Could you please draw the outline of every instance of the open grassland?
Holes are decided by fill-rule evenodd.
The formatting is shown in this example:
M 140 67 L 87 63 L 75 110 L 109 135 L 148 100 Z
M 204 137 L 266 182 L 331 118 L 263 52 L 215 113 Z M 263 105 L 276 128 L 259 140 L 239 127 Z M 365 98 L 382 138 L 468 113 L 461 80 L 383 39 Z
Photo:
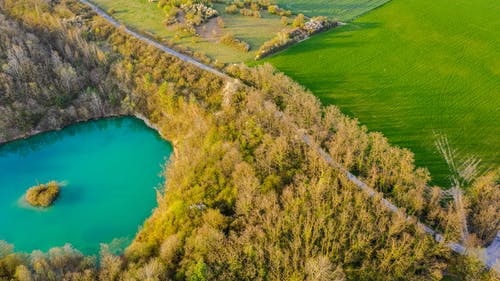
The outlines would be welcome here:
M 308 16 L 325 16 L 338 19 L 342 21 L 347 21 L 357 17 L 388 2 L 390 0 L 339 0 L 335 1 L 327 0 L 278 0 L 277 3 L 281 6 L 296 13 L 302 13 Z
M 275 36 L 275 34 L 282 30 L 284 27 L 281 22 L 281 17 L 279 16 L 269 14 L 267 11 L 261 11 L 262 18 L 258 19 L 246 16 L 242 16 L 239 14 L 229 14 L 224 12 L 225 5 L 215 3 L 214 8 L 219 11 L 219 15 L 223 18 L 225 25 L 223 32 L 231 32 L 237 38 L 241 39 L 250 44 L 251 50 L 256 51 L 262 44 Z M 252 53 L 252 60 L 255 56 L 255 53 Z
M 224 12 L 224 5 L 220 4 L 213 5 L 218 10 L 219 14 L 224 20 L 225 27 L 217 30 L 216 34 L 209 33 L 211 38 L 197 37 L 185 34 L 176 37 L 176 32 L 174 28 L 167 28 L 163 23 L 165 19 L 164 12 L 157 7 L 157 3 L 151 3 L 146 0 L 91 0 L 105 11 L 112 9 L 114 10 L 113 17 L 130 27 L 138 31 L 144 32 L 173 42 L 196 52 L 200 52 L 221 62 L 228 63 L 235 63 L 250 60 L 254 58 L 259 47 L 266 41 L 274 37 L 276 33 L 283 28 L 279 16 L 271 15 L 266 12 L 261 12 L 262 18 L 256 18 L 244 16 L 238 14 L 232 15 Z M 235 48 L 218 43 L 218 39 L 227 33 L 232 33 L 235 37 L 248 43 L 251 47 L 250 52 L 244 52 Z
M 268 60 L 278 68 L 312 90 L 326 104 L 336 104 L 345 112 L 357 118 L 372 131 L 381 131 L 395 144 L 409 148 L 415 153 L 417 165 L 428 166 L 436 183 L 447 184 L 447 166 L 435 147 L 434 133 L 444 134 L 449 138 L 451 147 L 458 150 L 461 155 L 475 155 L 483 160 L 483 167 L 498 167 L 500 144 L 499 114 L 500 102 L 500 16 L 500 7 L 497 0 L 422 0 L 416 1 L 394 0 L 384 6 L 356 20 L 351 24 L 314 37 Z

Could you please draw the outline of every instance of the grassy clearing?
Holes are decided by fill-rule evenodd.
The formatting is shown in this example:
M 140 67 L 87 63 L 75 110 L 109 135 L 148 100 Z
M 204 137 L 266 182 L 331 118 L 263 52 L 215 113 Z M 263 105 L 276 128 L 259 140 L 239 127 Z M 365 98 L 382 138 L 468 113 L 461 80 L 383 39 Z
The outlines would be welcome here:
M 382 5 L 390 0 L 338 0 L 334 1 L 328 0 L 278 0 L 277 3 L 281 6 L 296 13 L 302 13 L 308 16 L 325 16 L 338 19 L 342 21 L 348 21 Z
M 255 57 L 257 49 L 266 41 L 275 36 L 275 34 L 283 28 L 281 24 L 279 16 L 271 15 L 266 12 L 261 12 L 262 18 L 258 19 L 237 14 L 237 15 L 226 14 L 224 11 L 224 5 L 220 4 L 214 5 L 225 22 L 225 27 L 217 35 L 212 38 L 203 38 L 191 36 L 182 36 L 179 38 L 175 38 L 176 32 L 172 28 L 168 28 L 162 23 L 165 19 L 164 12 L 157 7 L 157 3 L 151 3 L 146 0 L 92 0 L 105 11 L 114 9 L 113 17 L 136 30 L 146 32 L 174 42 L 179 45 L 185 47 L 197 52 L 201 52 L 224 63 L 233 63 L 251 60 Z M 250 44 L 251 48 L 250 52 L 244 52 L 232 47 L 226 46 L 218 43 L 217 40 L 227 32 L 231 32 L 236 38 L 241 39 Z
M 274 37 L 276 33 L 282 30 L 284 27 L 281 23 L 281 17 L 275 15 L 271 15 L 265 11 L 261 11 L 262 18 L 258 19 L 250 17 L 242 16 L 238 14 L 228 14 L 224 12 L 224 5 L 220 4 L 215 4 L 214 6 L 219 12 L 225 23 L 224 31 L 232 33 L 236 37 L 250 44 L 252 50 L 255 51 L 266 41 Z M 251 59 L 255 58 L 255 53 L 253 53 Z
M 383 132 L 394 144 L 410 148 L 416 155 L 417 164 L 428 166 L 436 183 L 449 184 L 447 166 L 434 145 L 434 132 L 446 135 L 452 148 L 456 149 L 463 155 L 472 153 L 483 160 L 482 167 L 498 167 L 500 146 L 499 112 L 500 104 L 500 9 L 497 0 L 422 0 L 416 1 L 394 0 L 384 6 L 356 20 L 351 24 L 314 37 L 268 60 L 278 68 L 312 90 L 326 104 L 335 103 L 345 112 L 357 118 L 370 129 Z

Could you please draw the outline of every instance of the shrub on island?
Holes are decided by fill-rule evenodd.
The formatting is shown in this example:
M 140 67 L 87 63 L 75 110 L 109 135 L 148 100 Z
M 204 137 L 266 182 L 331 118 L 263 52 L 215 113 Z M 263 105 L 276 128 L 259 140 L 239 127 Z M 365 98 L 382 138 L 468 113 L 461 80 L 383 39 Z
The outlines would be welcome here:
M 51 205 L 57 198 L 59 196 L 60 188 L 59 184 L 55 181 L 51 181 L 46 184 L 40 184 L 36 186 L 30 187 L 26 193 L 25 198 L 30 205 L 37 207 L 47 207 Z

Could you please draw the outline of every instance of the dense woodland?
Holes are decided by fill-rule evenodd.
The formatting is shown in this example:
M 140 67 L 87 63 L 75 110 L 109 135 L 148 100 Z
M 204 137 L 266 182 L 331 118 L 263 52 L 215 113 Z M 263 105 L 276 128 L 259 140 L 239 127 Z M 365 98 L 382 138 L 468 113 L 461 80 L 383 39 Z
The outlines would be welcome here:
M 39 19 L 34 27 L 22 27 L 17 22 L 7 19 L 4 14 L 0 14 L 0 65 L 2 70 L 0 76 L 0 142 L 17 137 L 31 134 L 38 131 L 57 128 L 79 121 L 120 113 L 120 102 L 123 98 L 123 93 L 115 90 L 118 86 L 110 74 L 110 65 L 104 52 L 94 44 L 88 42 L 80 28 L 82 17 L 76 17 L 61 19 L 49 18 Z M 45 6 L 38 5 L 38 12 L 49 12 Z M 21 0 L 18 5 L 30 5 Z M 39 36 L 37 32 L 46 34 Z
M 430 177 L 428 171 L 414 166 L 412 152 L 391 146 L 381 134 L 368 132 L 355 121 L 346 117 L 335 106 L 322 107 L 316 98 L 288 78 L 267 65 L 255 68 L 231 66 L 225 70 L 239 80 L 228 81 L 183 62 L 137 40 L 112 27 L 75 0 L 0 0 L 0 62 L 2 69 L 0 76 L 0 141 L 10 140 L 42 130 L 55 129 L 76 121 L 118 114 L 139 114 L 148 118 L 175 147 L 175 155 L 165 172 L 168 179 L 163 192 L 158 194 L 158 206 L 123 254 L 114 254 L 104 244 L 99 258 L 84 256 L 69 246 L 53 249 L 47 253 L 17 254 L 11 245 L 0 241 L 0 280 L 386 280 L 439 280 L 446 276 L 456 280 L 496 280 L 493 272 L 487 272 L 475 258 L 457 256 L 427 235 L 402 213 L 391 213 L 376 199 L 370 199 L 303 141 L 301 132 L 307 133 L 315 143 L 328 151 L 334 159 L 355 173 L 398 206 L 441 231 L 447 240 L 459 240 L 463 217 L 439 187 L 427 187 Z M 466 242 L 471 246 L 487 245 L 500 228 L 499 171 L 491 171 L 472 182 L 465 191 L 464 200 L 470 235 Z

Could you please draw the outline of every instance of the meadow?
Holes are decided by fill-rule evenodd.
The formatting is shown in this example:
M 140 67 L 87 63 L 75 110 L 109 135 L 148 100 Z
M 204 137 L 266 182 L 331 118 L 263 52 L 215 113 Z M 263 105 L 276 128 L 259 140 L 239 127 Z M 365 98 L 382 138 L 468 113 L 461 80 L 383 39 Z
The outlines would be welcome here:
M 348 21 L 382 5 L 390 0 L 340 0 L 336 1 L 324 0 L 277 0 L 277 3 L 281 6 L 296 13 L 302 13 L 308 16 L 325 16 L 343 21 Z
M 276 67 L 314 92 L 324 104 L 336 104 L 344 112 L 358 119 L 372 131 L 381 131 L 394 144 L 409 148 L 415 153 L 416 164 L 429 167 L 435 183 L 449 185 L 447 165 L 435 146 L 435 134 L 447 135 L 451 146 L 461 158 L 471 154 L 481 159 L 483 169 L 499 167 L 500 131 L 498 126 L 500 102 L 500 7 L 496 0 L 437 0 L 410 1 L 394 0 L 345 26 L 316 36 L 267 60 Z
M 259 19 L 238 14 L 231 14 L 225 13 L 224 9 L 225 5 L 215 3 L 214 7 L 222 18 L 225 24 L 223 29 L 218 30 L 217 34 L 208 38 L 197 37 L 184 34 L 176 37 L 176 31 L 172 28 L 167 27 L 164 23 L 165 15 L 163 11 L 157 7 L 157 3 L 152 3 L 147 0 L 93 0 L 93 2 L 105 11 L 113 10 L 114 12 L 112 16 L 133 29 L 173 42 L 178 45 L 189 49 L 195 52 L 203 53 L 212 58 L 224 63 L 236 63 L 244 61 L 252 60 L 255 56 L 258 49 L 264 42 L 274 37 L 283 27 L 280 16 L 272 15 L 264 11 L 261 12 L 262 17 Z M 218 43 L 218 39 L 227 33 L 232 33 L 235 37 L 248 43 L 251 48 L 249 52 L 244 52 L 235 48 Z
M 158 7 L 157 2 L 150 2 L 146 0 L 91 0 L 105 11 L 113 11 L 112 16 L 124 24 L 131 28 L 162 40 L 174 43 L 182 47 L 205 55 L 222 63 L 231 63 L 250 62 L 254 59 L 260 46 L 265 42 L 275 37 L 284 27 L 280 16 L 270 14 L 264 10 L 260 10 L 261 18 L 257 18 L 235 14 L 230 14 L 225 12 L 226 3 L 220 2 L 214 3 L 213 7 L 217 10 L 224 23 L 224 28 L 217 27 L 215 18 L 196 29 L 203 36 L 195 36 L 177 32 L 174 26 L 166 26 L 164 22 L 166 18 L 164 12 Z M 358 16 L 387 2 L 389 0 L 342 0 L 331 4 L 325 0 L 316 0 L 312 3 L 302 0 L 290 2 L 289 0 L 278 0 L 278 4 L 286 9 L 291 10 L 294 14 L 303 13 L 309 17 L 323 15 L 333 19 L 346 21 Z M 236 38 L 249 44 L 250 52 L 245 52 L 237 48 L 218 43 L 220 39 L 229 32 Z M 288 18 L 289 25 L 293 20 L 294 15 Z

